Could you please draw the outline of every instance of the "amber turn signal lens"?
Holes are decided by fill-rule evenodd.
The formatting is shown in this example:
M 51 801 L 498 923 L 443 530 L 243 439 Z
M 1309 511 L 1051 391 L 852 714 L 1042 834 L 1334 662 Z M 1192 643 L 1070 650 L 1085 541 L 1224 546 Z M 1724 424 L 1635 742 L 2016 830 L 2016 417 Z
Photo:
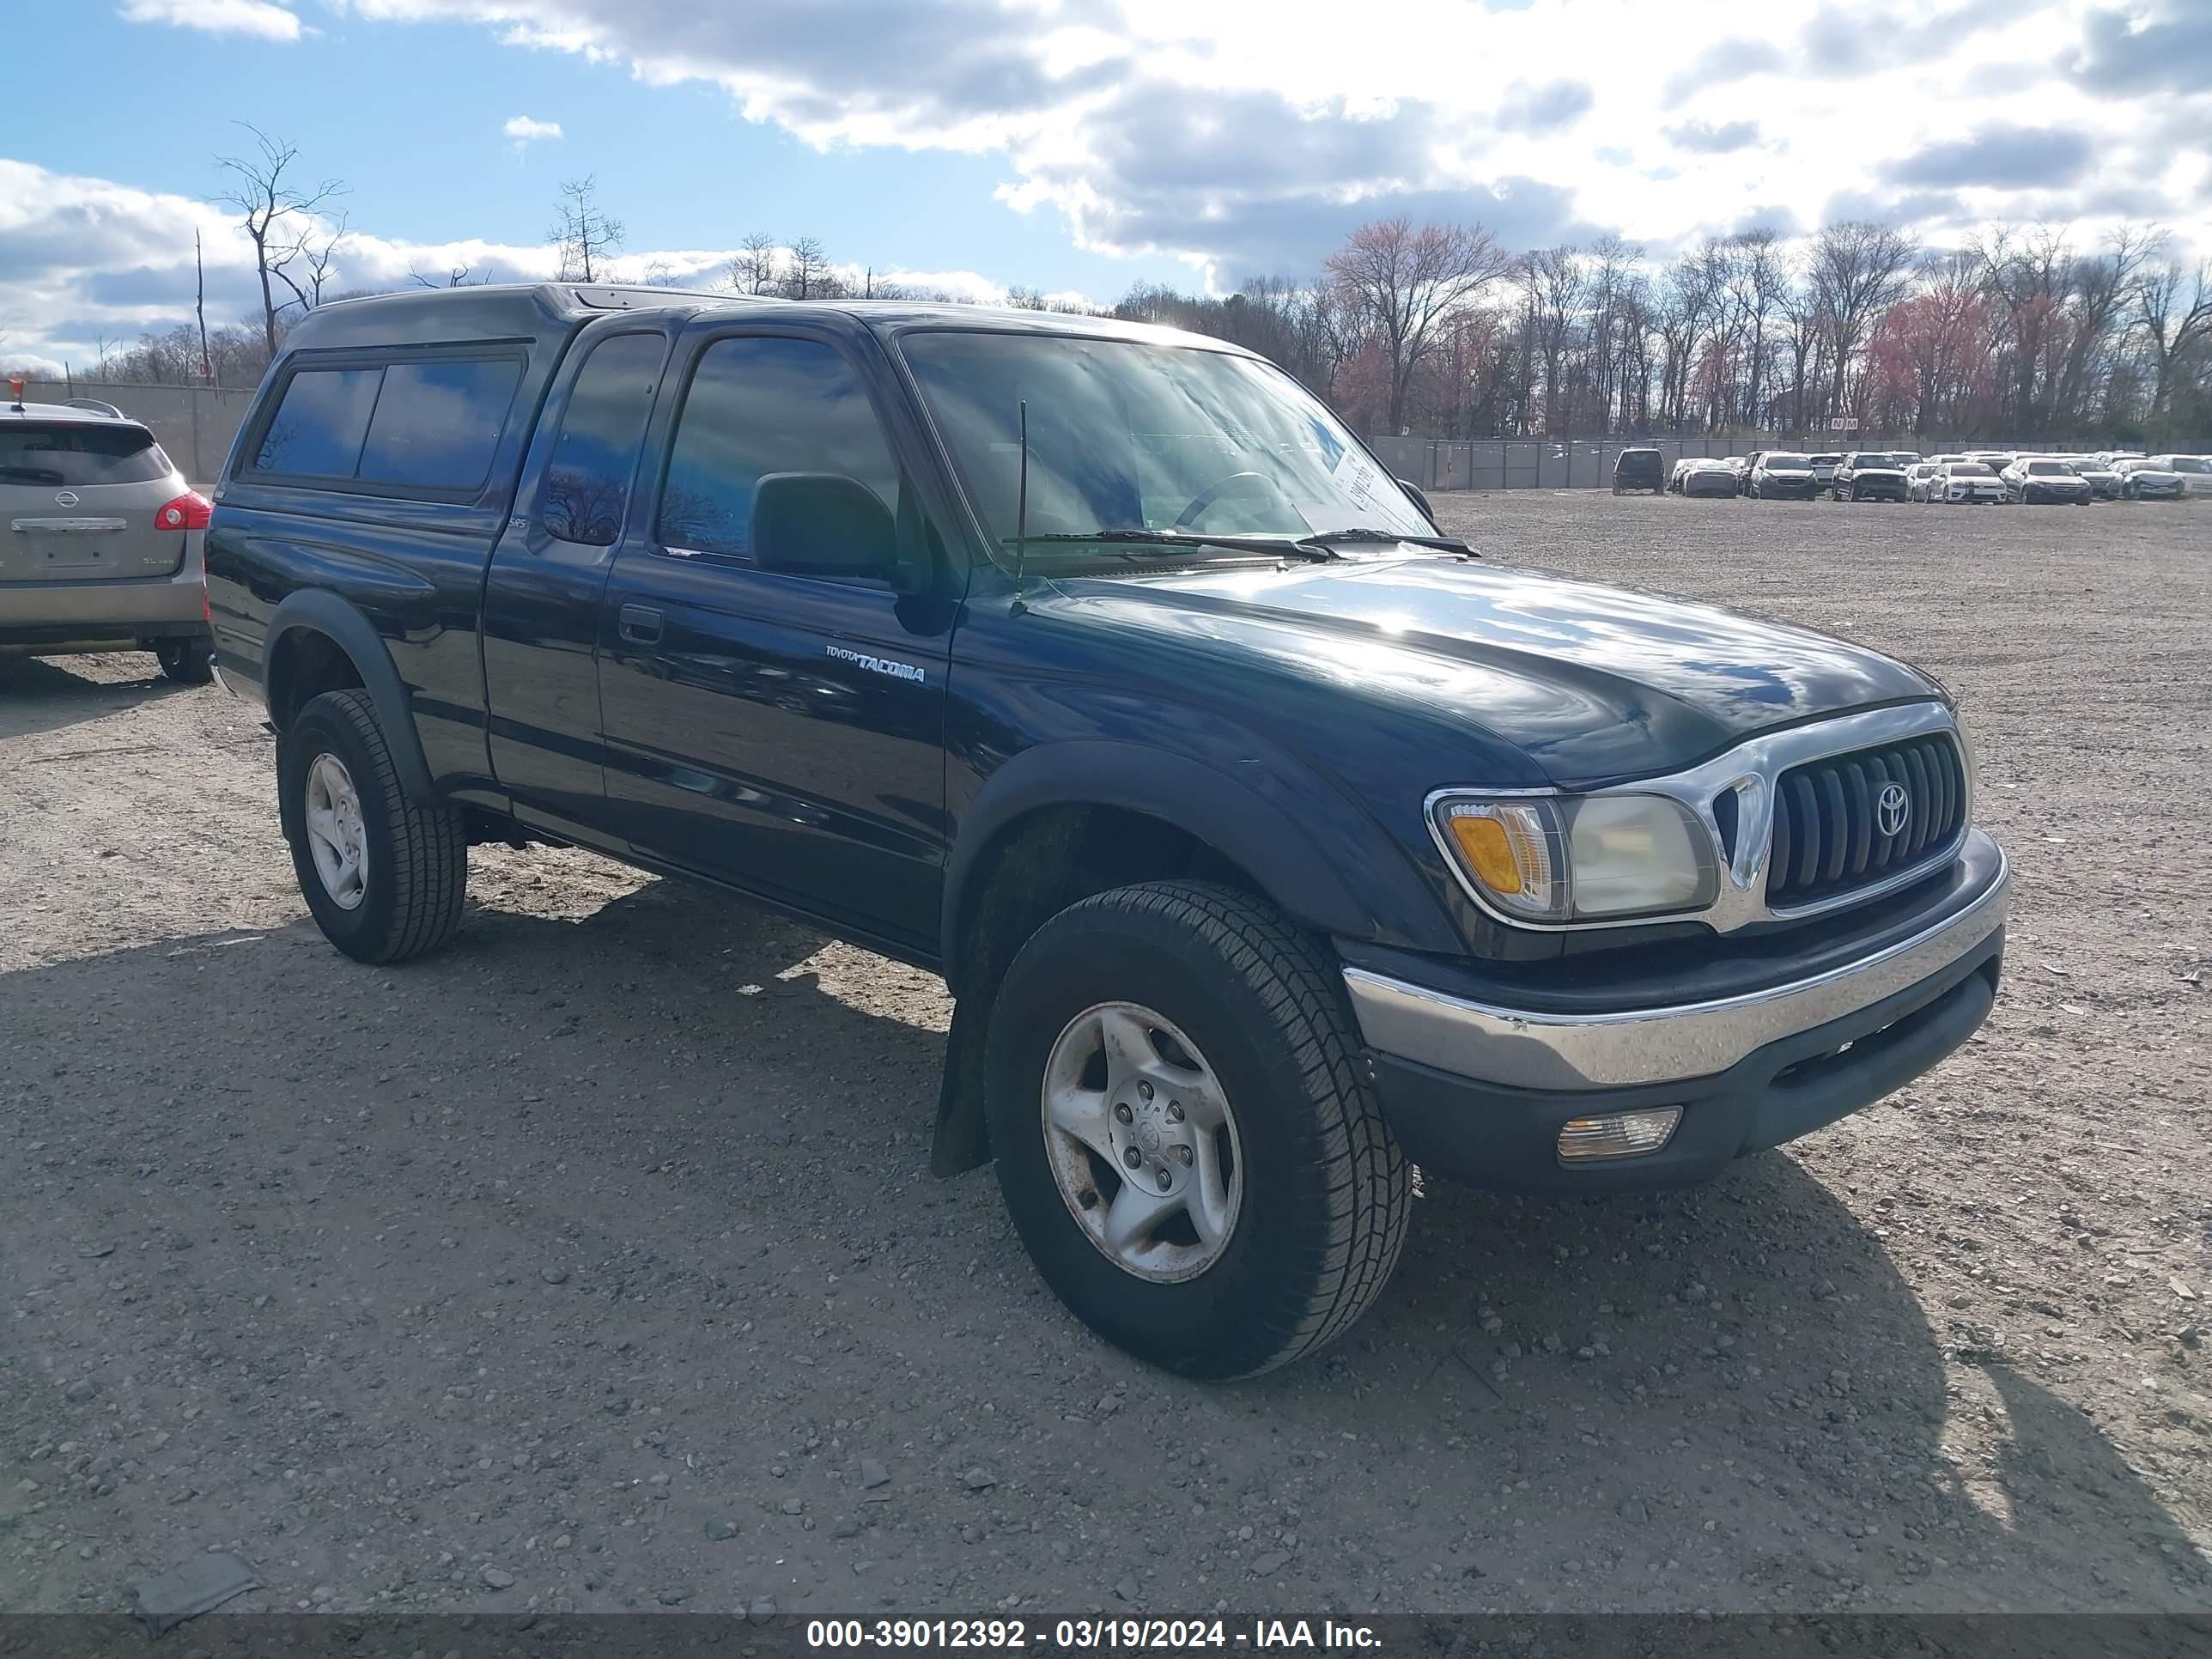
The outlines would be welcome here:
M 1492 892 L 1501 895 L 1519 894 L 1524 885 L 1505 825 L 1495 818 L 1459 814 L 1449 821 L 1453 837 L 1474 873 Z

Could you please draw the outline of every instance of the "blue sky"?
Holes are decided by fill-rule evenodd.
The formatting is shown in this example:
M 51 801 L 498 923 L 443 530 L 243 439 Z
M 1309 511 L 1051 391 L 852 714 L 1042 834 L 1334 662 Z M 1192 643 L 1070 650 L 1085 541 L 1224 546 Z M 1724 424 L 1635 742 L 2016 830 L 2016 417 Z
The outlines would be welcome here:
M 1657 263 L 1703 237 L 1761 226 L 1795 237 L 1843 216 L 1884 219 L 1941 250 L 2008 222 L 2061 224 L 2086 249 L 2124 221 L 2166 228 L 2175 252 L 2212 252 L 2212 4 L 2204 0 L 1826 0 L 1751 12 L 1732 0 L 64 0 L 10 9 L 9 117 L 0 137 L 0 359 L 47 365 L 179 323 L 190 311 L 192 231 L 206 242 L 214 312 L 238 318 L 252 304 L 252 258 L 218 196 L 216 155 L 251 143 L 241 120 L 297 143 L 301 172 L 348 182 L 339 288 L 388 288 L 457 264 L 506 281 L 552 275 L 545 234 L 560 181 L 590 172 L 628 233 L 621 276 L 714 282 L 746 234 L 818 237 L 835 262 L 986 300 L 1013 283 L 1109 302 L 1139 279 L 1222 290 L 1257 274 L 1308 278 L 1357 223 L 1382 216 L 1481 222 L 1510 250 L 1622 237 Z M 548 135 L 518 146 L 505 131 L 519 118 Z
M 1016 178 L 1004 157 L 872 147 L 817 149 L 775 124 L 744 120 L 725 92 L 702 82 L 649 88 L 623 65 L 566 52 L 505 46 L 494 31 L 464 22 L 382 23 L 299 8 L 322 33 L 296 42 L 129 22 L 108 0 L 76 0 L 35 22 L 34 54 L 54 70 L 22 75 L 0 151 L 57 172 L 89 174 L 185 196 L 212 195 L 222 185 L 212 158 L 251 143 L 235 119 L 298 141 L 310 171 L 342 177 L 350 188 L 343 204 L 355 223 L 403 228 L 413 242 L 477 238 L 522 245 L 543 240 L 561 179 L 592 173 L 636 249 L 732 246 L 751 231 L 820 237 L 835 258 L 926 270 L 971 267 L 983 246 L 1000 281 L 1115 296 L 1136 276 L 1188 281 L 1188 268 L 1169 257 L 1114 257 L 1075 247 L 1057 214 L 1018 214 L 992 194 Z M 501 132 L 515 115 L 558 124 L 564 137 L 518 149 Z M 157 144 L 143 120 L 88 120 L 88 109 L 159 112 Z M 100 64 L 92 100 L 68 64 Z

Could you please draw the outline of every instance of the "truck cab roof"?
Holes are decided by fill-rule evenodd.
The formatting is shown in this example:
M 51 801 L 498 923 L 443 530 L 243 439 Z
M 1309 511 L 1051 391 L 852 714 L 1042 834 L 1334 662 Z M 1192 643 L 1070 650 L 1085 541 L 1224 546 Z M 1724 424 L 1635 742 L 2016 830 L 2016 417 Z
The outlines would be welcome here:
M 771 313 L 780 319 L 857 323 L 881 334 L 931 325 L 1115 338 L 1252 355 L 1226 340 L 1146 324 L 1022 308 L 896 300 L 823 299 L 805 301 L 639 285 L 540 283 L 485 285 L 372 295 L 327 303 L 311 312 L 287 336 L 285 352 L 568 337 L 594 319 L 623 312 L 678 321 L 718 312 L 736 318 Z

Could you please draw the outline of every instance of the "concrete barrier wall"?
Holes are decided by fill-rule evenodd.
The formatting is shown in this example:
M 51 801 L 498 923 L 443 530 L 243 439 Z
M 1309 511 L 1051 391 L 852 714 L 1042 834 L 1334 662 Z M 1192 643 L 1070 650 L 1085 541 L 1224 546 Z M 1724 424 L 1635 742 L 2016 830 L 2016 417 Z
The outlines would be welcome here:
M 147 426 L 190 483 L 201 489 L 210 486 L 220 474 L 234 438 L 251 409 L 253 388 L 234 390 L 184 386 L 112 384 L 91 385 L 34 381 L 27 384 L 25 396 L 31 402 L 62 403 L 73 395 L 108 403 Z

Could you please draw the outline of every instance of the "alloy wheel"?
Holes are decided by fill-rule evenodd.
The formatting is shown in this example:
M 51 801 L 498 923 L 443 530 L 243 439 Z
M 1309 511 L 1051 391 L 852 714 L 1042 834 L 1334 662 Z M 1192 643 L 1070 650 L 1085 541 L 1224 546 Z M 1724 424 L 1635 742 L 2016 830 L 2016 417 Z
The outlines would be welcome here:
M 330 900 L 347 911 L 359 908 L 366 896 L 369 861 L 366 829 L 359 794 L 347 769 L 336 755 L 326 751 L 317 756 L 308 769 L 304 791 L 304 825 L 318 875 Z
M 1050 1168 L 1067 1210 L 1095 1247 L 1127 1273 L 1153 1282 L 1177 1282 L 1201 1274 L 1221 1257 L 1235 1230 L 1243 1198 L 1243 1161 L 1231 1103 L 1212 1067 L 1184 1034 L 1162 1015 L 1135 1003 L 1113 1002 L 1086 1008 L 1064 1027 L 1048 1054 L 1041 1093 L 1042 1127 Z

